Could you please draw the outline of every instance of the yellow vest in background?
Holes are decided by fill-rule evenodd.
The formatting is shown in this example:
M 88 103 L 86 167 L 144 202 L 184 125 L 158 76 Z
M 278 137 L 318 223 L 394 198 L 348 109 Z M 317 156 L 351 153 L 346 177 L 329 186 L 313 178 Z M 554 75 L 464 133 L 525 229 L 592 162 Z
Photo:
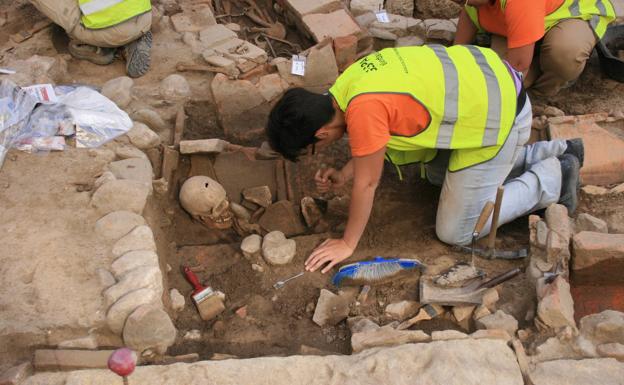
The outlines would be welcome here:
M 434 158 L 438 149 L 453 149 L 448 170 L 455 171 L 492 159 L 498 152 L 508 136 L 516 116 L 517 95 L 514 81 L 507 67 L 493 50 L 475 46 L 455 46 L 447 48 L 440 44 L 416 47 L 388 48 L 364 57 L 352 65 L 341 75 L 329 91 L 335 99 L 341 110 L 346 111 L 351 100 L 359 95 L 375 93 L 395 93 L 409 95 L 425 107 L 431 117 L 428 128 L 413 137 L 392 136 L 387 145 L 387 156 L 392 163 L 400 165 L 416 162 L 427 162 Z
M 616 18 L 614 7 L 609 0 L 565 0 L 562 5 L 550 14 L 546 15 L 544 22 L 546 32 L 560 21 L 566 19 L 576 18 L 588 21 L 599 39 L 604 36 L 608 24 Z M 480 32 L 487 32 L 481 28 L 478 18 L 478 8 L 466 5 L 466 10 L 471 19 Z M 505 12 L 507 0 L 500 0 L 501 9 Z M 525 0 L 515 0 L 519 2 Z
M 78 0 L 79 5 L 82 15 L 81 21 L 86 28 L 93 29 L 100 29 L 110 27 L 119 24 L 136 16 L 151 11 L 151 4 L 150 0 Z

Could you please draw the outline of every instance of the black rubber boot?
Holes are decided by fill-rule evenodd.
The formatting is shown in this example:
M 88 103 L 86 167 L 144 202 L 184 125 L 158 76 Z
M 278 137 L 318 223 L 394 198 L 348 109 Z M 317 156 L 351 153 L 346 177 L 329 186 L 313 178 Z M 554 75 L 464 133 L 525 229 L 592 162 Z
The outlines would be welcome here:
M 582 169 L 584 162 L 584 146 L 582 138 L 576 138 L 574 139 L 566 140 L 567 148 L 563 154 L 570 154 L 575 156 L 578 160 Z
M 580 187 L 580 160 L 575 156 L 568 153 L 559 157 L 562 177 L 562 183 L 560 197 L 558 202 L 566 207 L 570 216 L 574 213 L 578 205 L 578 191 Z
M 152 34 L 150 30 L 140 38 L 128 44 L 124 48 L 124 54 L 126 61 L 126 67 L 128 76 L 135 78 L 142 76 L 149 70 L 150 64 L 150 52 L 152 45 Z

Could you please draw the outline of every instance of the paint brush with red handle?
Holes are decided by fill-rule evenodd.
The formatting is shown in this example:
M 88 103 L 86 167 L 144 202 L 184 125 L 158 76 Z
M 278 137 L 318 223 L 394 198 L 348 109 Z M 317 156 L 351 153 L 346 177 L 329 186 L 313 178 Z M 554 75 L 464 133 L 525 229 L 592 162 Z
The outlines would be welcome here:
M 188 282 L 193 286 L 194 290 L 191 297 L 197 308 L 201 318 L 206 321 L 212 319 L 225 310 L 224 301 L 224 295 L 208 286 L 206 287 L 201 284 L 196 274 L 187 266 L 182 269 Z

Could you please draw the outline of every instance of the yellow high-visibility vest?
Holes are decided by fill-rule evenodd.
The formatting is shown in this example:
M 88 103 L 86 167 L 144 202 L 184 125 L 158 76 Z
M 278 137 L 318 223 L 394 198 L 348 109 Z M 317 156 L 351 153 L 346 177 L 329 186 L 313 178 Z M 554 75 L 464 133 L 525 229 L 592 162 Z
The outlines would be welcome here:
M 455 171 L 492 159 L 498 152 L 508 136 L 515 119 L 517 104 L 517 92 L 513 78 L 506 65 L 495 52 L 489 49 L 470 45 L 447 47 L 440 45 L 429 45 L 417 47 L 388 48 L 364 57 L 349 67 L 329 90 L 342 111 L 346 111 L 350 102 L 359 95 L 375 93 L 394 93 L 410 95 L 427 110 L 431 118 L 426 129 L 414 136 L 409 137 L 392 135 L 387 145 L 386 157 L 396 166 L 416 162 L 427 162 L 434 158 L 438 149 L 453 149 L 448 170 Z
M 545 17 L 544 26 L 546 32 L 555 25 L 562 20 L 574 18 L 588 21 L 598 38 L 602 38 L 606 31 L 607 25 L 616 18 L 614 7 L 609 0 L 565 0 L 560 7 Z M 478 8 L 473 6 L 466 5 L 465 8 L 470 18 L 480 32 L 487 32 L 480 26 L 478 15 Z M 500 0 L 500 6 L 504 14 L 507 0 Z
M 150 0 L 78 0 L 79 5 L 82 15 L 81 19 L 82 23 L 86 28 L 93 29 L 100 29 L 110 27 L 119 24 L 136 16 L 151 11 L 151 4 Z

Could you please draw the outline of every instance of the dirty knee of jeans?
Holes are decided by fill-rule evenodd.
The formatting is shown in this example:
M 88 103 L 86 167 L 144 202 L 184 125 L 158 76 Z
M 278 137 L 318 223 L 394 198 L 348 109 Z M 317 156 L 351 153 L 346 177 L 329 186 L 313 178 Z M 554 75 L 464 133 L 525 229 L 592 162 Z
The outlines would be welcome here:
M 465 233 L 461 233 L 460 227 L 458 222 L 450 223 L 445 225 L 439 221 L 436 224 L 436 234 L 439 240 L 447 244 L 454 245 L 465 245 L 469 244 L 471 240 L 472 234 L 471 232 Z

